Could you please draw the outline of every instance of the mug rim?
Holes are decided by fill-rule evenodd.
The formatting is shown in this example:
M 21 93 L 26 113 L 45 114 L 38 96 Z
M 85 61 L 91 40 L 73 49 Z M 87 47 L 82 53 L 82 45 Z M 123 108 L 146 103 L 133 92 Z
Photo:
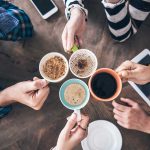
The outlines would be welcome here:
M 69 68 L 72 74 L 78 78 L 83 79 L 88 78 L 92 76 L 96 70 L 98 66 L 98 61 L 96 55 L 91 51 L 87 49 L 78 49 L 78 50 L 74 52 L 71 56 L 69 60 Z M 82 50 L 87 51 L 91 54 L 92 54 L 94 58 L 96 63 L 95 67 L 91 73 L 89 75 L 85 76 L 82 77 L 74 73 L 71 67 L 70 68 L 71 64 L 70 66 L 71 62 L 71 60 L 73 56 L 77 53 L 81 51 L 84 51 Z
M 122 82 L 120 77 L 117 73 L 117 71 L 116 73 L 113 69 L 107 68 L 101 68 L 97 70 L 96 71 L 90 78 L 88 84 L 90 92 L 94 99 L 98 101 L 106 101 L 104 102 L 108 101 L 111 101 L 115 99 L 120 95 L 122 88 Z M 106 98 L 106 99 L 98 97 L 93 91 L 91 86 L 92 80 L 97 74 L 102 73 L 100 72 L 105 72 L 112 75 L 116 81 L 117 85 L 117 89 L 114 95 L 109 98 Z
M 76 78 L 71 78 L 73 79 L 70 79 L 64 82 L 61 86 L 59 90 L 59 96 L 60 100 L 64 107 L 65 107 L 71 110 L 79 110 L 85 107 L 89 101 L 90 99 L 90 92 L 88 86 L 85 82 L 81 80 Z M 62 92 L 64 87 L 66 86 L 66 87 L 71 84 L 73 84 L 73 83 L 77 83 L 83 86 L 87 94 L 86 96 L 85 94 L 85 99 L 83 103 L 79 105 L 75 106 L 72 106 L 72 108 L 67 105 L 72 105 L 70 104 L 66 105 L 63 100 L 62 97 L 62 93 L 60 92 Z M 67 86 L 65 85 L 68 84 Z M 71 83 L 69 83 L 70 81 Z
M 64 55 L 60 53 L 56 52 L 51 52 L 49 53 L 48 53 L 42 57 L 41 61 L 40 59 L 39 67 L 39 71 L 41 76 L 47 81 L 52 83 L 56 83 L 60 82 L 65 79 L 69 72 L 69 66 L 68 61 Z M 58 56 L 61 57 L 64 61 L 65 62 L 66 70 L 65 74 L 61 77 L 55 80 L 51 79 L 44 74 L 42 70 L 42 67 L 43 63 L 44 63 L 50 58 L 54 56 Z

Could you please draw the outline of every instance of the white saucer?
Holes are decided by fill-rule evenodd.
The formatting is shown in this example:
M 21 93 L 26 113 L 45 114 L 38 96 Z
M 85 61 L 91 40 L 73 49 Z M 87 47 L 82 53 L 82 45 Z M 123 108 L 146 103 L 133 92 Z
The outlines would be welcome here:
M 122 146 L 122 138 L 121 134 L 119 130 L 115 125 L 110 122 L 103 120 L 97 120 L 99 121 L 95 121 L 89 124 L 88 133 L 88 134 L 87 138 L 82 141 L 81 143 L 83 150 L 121 150 Z

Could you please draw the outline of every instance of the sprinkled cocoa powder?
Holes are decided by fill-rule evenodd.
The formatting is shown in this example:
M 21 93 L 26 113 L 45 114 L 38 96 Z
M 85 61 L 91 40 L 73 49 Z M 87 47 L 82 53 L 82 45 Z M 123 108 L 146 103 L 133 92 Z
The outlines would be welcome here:
M 48 60 L 47 61 L 43 67 L 43 71 L 46 75 L 48 77 L 54 80 L 55 80 L 61 77 L 65 74 L 66 66 L 64 60 L 60 57 L 56 56 L 52 58 L 51 58 Z
M 86 59 L 79 59 L 78 62 L 79 63 L 75 65 L 77 65 L 79 69 L 85 69 L 83 68 L 87 67 L 88 64 Z

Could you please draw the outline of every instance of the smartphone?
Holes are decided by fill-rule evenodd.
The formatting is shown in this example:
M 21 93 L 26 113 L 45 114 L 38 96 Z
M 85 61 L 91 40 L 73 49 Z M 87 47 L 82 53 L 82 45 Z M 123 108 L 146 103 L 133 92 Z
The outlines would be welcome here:
M 129 82 L 130 84 L 137 92 L 150 107 L 150 83 L 148 83 L 144 85 L 139 85 L 134 83 L 130 81 Z M 150 51 L 147 49 L 144 50 L 134 58 L 131 60 L 133 62 L 148 66 L 150 65 Z
M 39 13 L 42 17 L 43 19 L 47 19 L 48 18 L 58 11 L 58 9 L 54 2 L 51 0 L 30 0 Z

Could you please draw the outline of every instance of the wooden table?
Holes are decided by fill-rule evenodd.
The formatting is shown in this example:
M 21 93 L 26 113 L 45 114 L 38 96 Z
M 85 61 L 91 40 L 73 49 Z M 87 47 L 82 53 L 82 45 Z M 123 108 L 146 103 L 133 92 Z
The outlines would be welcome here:
M 40 76 L 38 70 L 38 64 L 41 58 L 48 52 L 55 51 L 62 53 L 68 58 L 70 58 L 63 51 L 61 40 L 61 34 L 65 25 L 66 21 L 64 14 L 64 6 L 62 0 L 54 0 L 59 9 L 58 13 L 46 21 L 42 19 L 29 1 L 15 0 L 15 3 L 26 11 L 31 18 L 34 25 L 35 33 L 34 37 L 26 41 L 25 45 L 20 42 L 13 43 L 13 42 L 0 42 L 0 84 L 6 87 L 17 82 L 30 79 L 34 76 Z M 36 111 L 19 104 L 15 104 L 12 112 L 5 118 L 0 120 L 0 150 L 48 150 L 56 144 L 57 138 L 66 121 L 66 117 L 72 113 L 63 107 L 59 100 L 58 92 L 62 83 L 59 84 L 50 84 L 51 92 L 44 106 L 40 111 Z M 109 35 L 106 23 L 106 19 L 102 5 L 99 0 L 86 0 L 87 6 L 89 10 L 89 19 L 87 29 L 85 33 L 85 38 L 83 47 L 92 50 L 97 56 L 99 63 L 99 67 L 104 67 L 115 68 L 124 61 L 132 58 L 145 48 L 150 48 L 150 18 L 142 25 L 141 29 L 136 36 L 133 37 L 124 43 L 118 43 L 113 41 Z M 89 103 L 83 111 L 88 113 L 92 121 L 102 119 L 113 122 L 120 130 L 123 137 L 123 150 L 150 150 L 150 135 L 132 130 L 125 129 L 116 124 L 116 122 L 113 117 L 112 106 L 111 102 L 106 103 L 93 101 L 92 97 Z M 150 114 L 150 109 L 129 85 L 125 83 L 121 96 L 131 98 L 139 102 L 144 109 Z M 71 78 L 74 76 L 70 73 L 66 80 Z M 81 149 L 80 145 L 77 150 Z

